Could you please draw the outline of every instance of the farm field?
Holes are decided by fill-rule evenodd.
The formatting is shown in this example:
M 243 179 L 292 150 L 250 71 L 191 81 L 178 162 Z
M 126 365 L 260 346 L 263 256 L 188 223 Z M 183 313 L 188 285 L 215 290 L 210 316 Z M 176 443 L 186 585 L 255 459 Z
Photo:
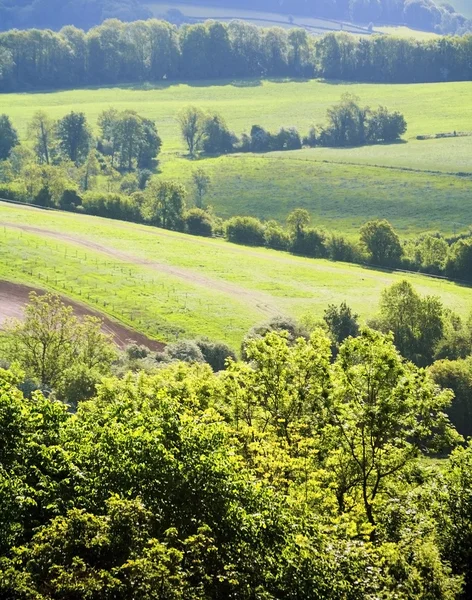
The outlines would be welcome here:
M 171 9 L 178 9 L 184 16 L 196 19 L 213 19 L 225 21 L 240 19 L 262 26 L 278 26 L 290 28 L 296 25 L 306 27 L 313 33 L 324 33 L 328 30 L 338 31 L 342 29 L 346 31 L 368 33 L 367 28 L 353 24 L 345 23 L 335 20 L 313 18 L 302 16 L 292 15 L 293 22 L 289 22 L 289 15 L 285 14 L 224 7 L 195 5 L 177 2 L 149 2 L 145 4 L 157 18 L 161 17 Z
M 472 297 L 472 289 L 451 283 L 422 276 L 379 271 L 348 264 L 302 258 L 279 252 L 232 245 L 222 240 L 198 238 L 144 226 L 86 216 L 0 204 L 0 278 L 44 287 L 85 303 L 160 341 L 203 335 L 230 343 L 236 349 L 248 328 L 278 314 L 299 317 L 321 317 L 328 304 L 346 301 L 365 320 L 375 313 L 382 288 L 407 278 L 420 293 L 440 296 L 445 305 L 462 315 L 469 314 Z
M 327 108 L 347 92 L 358 95 L 361 102 L 374 107 L 380 104 L 403 113 L 408 123 L 405 143 L 390 145 L 343 149 L 321 148 L 291 152 L 201 159 L 197 164 L 214 174 L 214 183 L 209 200 L 219 215 L 251 214 L 259 217 L 283 220 L 294 206 L 304 206 L 313 213 L 313 222 L 352 234 L 366 218 L 379 216 L 388 218 L 404 234 L 439 228 L 447 233 L 470 224 L 472 193 L 472 170 L 472 137 L 463 137 L 417 141 L 417 135 L 456 131 L 472 131 L 472 82 L 402 85 L 352 84 L 318 81 L 270 81 L 250 80 L 133 86 L 27 94 L 7 94 L 0 96 L 0 112 L 9 114 L 24 140 L 28 122 L 36 110 L 41 109 L 57 119 L 71 110 L 84 111 L 93 127 L 101 111 L 111 106 L 121 109 L 132 109 L 156 121 L 164 144 L 159 164 L 162 176 L 188 182 L 190 170 L 195 166 L 186 157 L 176 118 L 182 108 L 192 105 L 220 113 L 236 133 L 247 132 L 256 123 L 275 132 L 282 126 L 295 126 L 304 134 L 312 124 L 324 123 Z

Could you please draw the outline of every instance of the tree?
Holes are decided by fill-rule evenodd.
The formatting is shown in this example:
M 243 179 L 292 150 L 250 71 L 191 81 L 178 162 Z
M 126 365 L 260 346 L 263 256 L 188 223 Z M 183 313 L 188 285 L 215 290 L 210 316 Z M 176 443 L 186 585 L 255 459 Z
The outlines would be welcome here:
M 164 181 L 154 178 L 149 183 L 145 192 L 145 200 L 141 210 L 141 214 L 145 221 L 162 228 L 167 229 L 180 229 L 183 224 L 183 216 L 185 208 L 186 189 L 175 181 Z
M 60 152 L 67 159 L 78 165 L 83 163 L 89 154 L 92 136 L 88 128 L 86 117 L 84 113 L 77 113 L 73 111 L 58 121 L 56 132 Z
M 204 208 L 204 197 L 207 193 L 211 185 L 211 178 L 204 169 L 198 168 L 192 172 L 192 180 L 195 187 L 196 195 L 196 206 L 201 209 Z
M 387 108 L 380 106 L 377 110 L 370 111 L 368 119 L 368 134 L 367 132 L 368 141 L 372 143 L 378 142 L 391 143 L 397 141 L 407 131 L 407 124 L 403 115 L 397 111 L 393 112 L 389 112 Z
M 97 157 L 97 153 L 95 150 L 91 150 L 88 155 L 82 167 L 80 173 L 80 185 L 84 192 L 88 191 L 93 188 L 96 178 L 100 173 L 100 164 Z
M 18 145 L 19 141 L 17 132 L 13 126 L 10 119 L 8 115 L 2 114 L 0 117 L 0 160 L 7 160 L 10 156 L 10 154 L 14 147 Z
M 95 368 L 106 372 L 115 356 L 114 348 L 108 336 L 101 332 L 101 321 L 93 317 L 87 317 L 81 322 L 74 316 L 72 307 L 65 305 L 58 296 L 50 294 L 39 295 L 33 291 L 25 308 L 25 316 L 23 321 L 12 321 L 6 328 L 8 339 L 7 348 L 7 357 L 18 362 L 30 376 L 37 379 L 41 386 L 54 388 L 62 382 L 67 371 L 71 366 L 81 364 L 88 369 Z
M 287 220 L 287 224 L 291 232 L 298 238 L 309 224 L 311 219 L 310 215 L 306 209 L 297 208 L 288 215 Z
M 182 137 L 187 146 L 188 150 L 190 156 L 194 156 L 196 152 L 199 148 L 204 134 L 205 118 L 203 113 L 200 109 L 193 107 L 188 107 L 180 112 L 177 118 L 180 126 Z
M 456 438 L 444 412 L 451 400 L 451 394 L 438 388 L 425 372 L 405 362 L 395 348 L 392 339 L 366 328 L 358 338 L 350 338 L 341 347 L 333 369 L 332 389 L 332 399 L 328 406 L 328 412 L 334 425 L 333 438 L 341 451 L 328 458 L 327 468 L 331 467 L 339 476 L 339 494 L 340 508 L 344 505 L 344 494 L 350 489 L 358 489 L 368 522 L 374 527 L 376 523 L 375 508 L 378 496 L 386 492 L 389 480 L 402 471 L 430 444 L 433 451 L 435 442 L 446 446 Z
M 349 337 L 356 337 L 359 332 L 359 325 L 358 323 L 359 315 L 355 314 L 347 304 L 344 302 L 338 306 L 334 305 L 329 305 L 325 311 L 323 319 L 327 326 L 335 348 L 336 349 Z
M 398 236 L 391 225 L 387 220 L 374 220 L 366 223 L 361 227 L 360 232 L 361 242 L 369 253 L 373 263 L 378 265 L 393 266 L 398 263 L 402 255 L 402 247 Z
M 155 123 L 151 120 L 142 118 L 143 129 L 143 133 L 138 152 L 137 159 L 137 165 L 139 169 L 149 169 L 153 167 L 153 162 L 159 154 L 162 145 L 162 141 L 158 133 Z
M 232 152 L 234 143 L 236 139 L 235 135 L 230 132 L 223 118 L 219 115 L 215 114 L 204 119 L 202 142 L 202 146 L 205 153 L 210 154 L 224 154 Z
M 28 126 L 28 132 L 29 138 L 33 140 L 36 154 L 39 163 L 45 163 L 49 165 L 52 160 L 54 148 L 55 130 L 55 124 L 44 111 L 37 111 L 34 115 Z
M 378 320 L 374 321 L 375 327 L 386 333 L 392 331 L 396 346 L 402 355 L 420 366 L 425 366 L 432 363 L 438 345 L 444 335 L 444 312 L 442 304 L 438 297 L 428 297 L 422 298 L 417 294 L 410 283 L 405 280 L 386 289 L 382 293 L 380 303 L 380 314 Z
M 429 371 L 433 379 L 441 388 L 453 390 L 454 398 L 447 412 L 451 421 L 461 435 L 467 438 L 472 437 L 472 358 L 453 361 L 447 360 L 438 361 L 429 367 Z
M 208 237 L 211 237 L 213 232 L 213 224 L 211 214 L 199 208 L 193 208 L 186 212 L 184 216 L 186 231 L 192 235 L 196 235 Z

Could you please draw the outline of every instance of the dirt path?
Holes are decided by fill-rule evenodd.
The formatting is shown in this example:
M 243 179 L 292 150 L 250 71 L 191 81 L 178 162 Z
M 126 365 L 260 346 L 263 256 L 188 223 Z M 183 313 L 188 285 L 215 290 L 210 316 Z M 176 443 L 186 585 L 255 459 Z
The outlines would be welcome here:
M 65 304 L 72 306 L 75 315 L 79 317 L 90 316 L 99 317 L 103 322 L 102 330 L 106 333 L 112 336 L 118 347 L 123 348 L 132 341 L 133 342 L 147 346 L 152 350 L 159 351 L 165 347 L 165 344 L 152 340 L 143 334 L 137 332 L 97 311 L 91 309 L 82 304 L 72 300 L 66 297 L 62 297 Z M 0 328 L 2 328 L 7 320 L 12 318 L 21 319 L 24 313 L 24 306 L 28 303 L 30 291 L 35 291 L 39 294 L 44 294 L 46 291 L 21 284 L 0 280 Z
M 5 223 L 7 227 L 45 236 L 69 243 L 75 244 L 109 256 L 115 259 L 135 265 L 144 266 L 181 279 L 191 284 L 196 284 L 211 290 L 222 292 L 255 307 L 261 312 L 270 317 L 280 315 L 280 310 L 274 305 L 271 297 L 261 292 L 246 289 L 226 281 L 213 279 L 202 274 L 185 268 L 170 265 L 157 261 L 138 257 L 123 251 L 72 235 L 34 226 Z

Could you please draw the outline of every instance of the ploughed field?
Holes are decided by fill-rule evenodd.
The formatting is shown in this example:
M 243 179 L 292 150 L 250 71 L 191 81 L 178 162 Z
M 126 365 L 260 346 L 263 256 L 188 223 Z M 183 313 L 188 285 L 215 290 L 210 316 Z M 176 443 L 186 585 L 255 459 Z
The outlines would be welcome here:
M 164 342 L 204 335 L 216 340 L 226 341 L 237 349 L 248 328 L 278 314 L 298 317 L 320 318 L 328 304 L 345 301 L 365 319 L 375 315 L 381 291 L 386 287 L 406 277 L 420 293 L 439 296 L 446 306 L 464 316 L 470 311 L 472 289 L 452 283 L 423 276 L 384 272 L 348 264 L 302 258 L 275 251 L 237 246 L 222 240 L 200 238 L 150 227 L 82 215 L 49 211 L 0 203 L 0 278 L 55 291 L 100 312 L 145 335 Z
M 398 85 L 358 84 L 318 81 L 270 81 L 248 80 L 134 86 L 26 94 L 7 94 L 0 96 L 0 112 L 10 115 L 22 138 L 26 139 L 27 123 L 39 108 L 58 118 L 72 110 L 85 112 L 91 125 L 95 127 L 98 115 L 111 106 L 121 109 L 134 109 L 144 116 L 156 120 L 163 143 L 159 169 L 163 178 L 174 178 L 188 185 L 192 169 L 198 164 L 213 175 L 214 181 L 207 200 L 219 215 L 226 217 L 244 214 L 283 221 L 294 207 L 303 206 L 313 214 L 313 224 L 353 234 L 366 219 L 385 216 L 404 234 L 433 230 L 449 232 L 471 225 L 472 183 L 472 137 L 418 140 L 416 136 L 452 132 L 472 132 L 472 82 Z M 362 103 L 374 107 L 381 105 L 403 112 L 409 125 L 403 143 L 342 149 L 320 148 L 291 152 L 260 154 L 242 154 L 188 161 L 176 117 L 182 108 L 193 105 L 209 111 L 219 112 L 238 135 L 257 124 L 276 132 L 281 127 L 295 126 L 304 135 L 311 125 L 323 124 L 327 111 L 346 92 L 357 95 Z

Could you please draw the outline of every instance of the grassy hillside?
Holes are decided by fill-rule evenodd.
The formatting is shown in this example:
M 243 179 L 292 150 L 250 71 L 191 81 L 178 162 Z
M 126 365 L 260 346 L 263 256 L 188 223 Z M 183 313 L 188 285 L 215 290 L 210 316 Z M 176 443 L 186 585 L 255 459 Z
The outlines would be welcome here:
M 456 173 L 472 173 L 472 137 L 421 141 L 415 139 L 416 135 L 453 131 L 472 131 L 472 83 L 400 85 L 348 84 L 318 81 L 251 81 L 197 82 L 190 84 L 109 88 L 30 94 L 13 94 L 0 96 L 0 112 L 9 114 L 24 140 L 28 121 L 37 109 L 43 109 L 56 119 L 73 109 L 84 111 L 94 126 L 101 111 L 111 106 L 121 109 L 131 108 L 148 117 L 155 119 L 164 142 L 161 164 L 162 175 L 187 181 L 194 165 L 185 158 L 176 118 L 179 111 L 190 104 L 221 113 L 235 132 L 247 131 L 256 123 L 275 131 L 282 126 L 295 126 L 305 133 L 311 124 L 323 123 L 327 109 L 346 92 L 358 95 L 363 103 L 375 106 L 381 104 L 404 113 L 408 123 L 407 143 L 349 149 L 318 149 L 276 154 L 235 156 L 201 160 L 198 164 L 214 174 L 215 180 L 210 200 L 218 212 L 225 216 L 244 213 L 283 220 L 294 206 L 303 205 L 313 212 L 315 221 L 333 228 L 354 231 L 363 220 L 375 216 L 386 216 L 404 232 L 430 229 L 455 230 L 455 223 L 470 224 L 472 179 Z M 453 175 L 432 174 L 434 170 Z
M 329 303 L 348 302 L 364 319 L 374 314 L 383 288 L 404 278 L 403 274 L 382 272 L 347 264 L 301 258 L 274 251 L 236 246 L 221 240 L 203 239 L 143 226 L 85 216 L 43 211 L 30 208 L 0 204 L 0 277 L 42 286 L 80 300 L 117 318 L 148 335 L 166 341 L 181 337 L 203 335 L 227 341 L 237 347 L 248 328 L 277 314 L 320 317 Z M 439 295 L 445 304 L 462 315 L 467 314 L 471 307 L 472 289 L 420 276 L 406 276 L 422 294 Z
M 184 4 L 177 2 L 149 2 L 144 5 L 157 17 L 165 16 L 170 9 L 177 9 L 186 17 L 205 20 L 212 19 L 226 21 L 237 19 L 245 20 L 260 26 L 279 26 L 290 29 L 294 25 L 305 27 L 312 33 L 324 33 L 328 30 L 337 31 L 343 30 L 347 31 L 369 33 L 365 27 L 349 24 L 342 24 L 339 20 L 321 19 L 292 15 L 293 22 L 290 22 L 287 14 L 281 14 L 273 12 L 254 11 L 252 10 L 212 6 Z

